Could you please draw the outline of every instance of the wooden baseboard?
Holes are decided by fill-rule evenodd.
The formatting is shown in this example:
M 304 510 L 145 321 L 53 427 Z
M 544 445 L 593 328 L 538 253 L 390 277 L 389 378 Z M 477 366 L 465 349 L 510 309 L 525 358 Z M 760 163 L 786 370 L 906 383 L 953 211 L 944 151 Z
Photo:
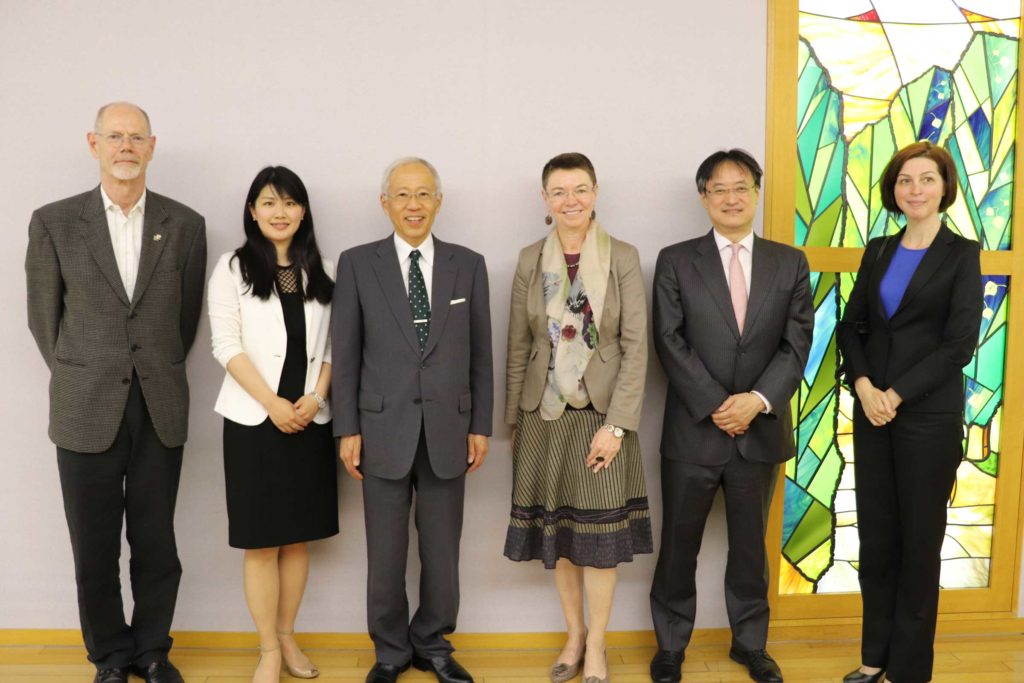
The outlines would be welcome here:
M 860 620 L 856 618 L 773 620 L 769 633 L 770 642 L 795 641 L 828 641 L 857 639 L 860 635 Z M 529 633 L 457 633 L 450 637 L 452 644 L 459 650 L 520 650 L 560 648 L 564 643 L 564 632 L 533 632 Z M 1024 619 L 1009 613 L 940 615 L 937 631 L 939 635 L 974 635 L 1008 633 L 1024 633 Z M 177 647 L 216 649 L 255 649 L 259 643 L 254 632 L 180 631 L 172 633 Z M 58 646 L 83 647 L 82 638 L 79 630 L 61 629 L 0 629 L 0 646 Z M 297 640 L 306 648 L 372 650 L 370 638 L 365 633 L 298 633 Z M 608 632 L 608 644 L 613 647 L 654 647 L 656 643 L 652 630 Z M 729 643 L 730 629 L 696 629 L 691 642 L 698 644 Z

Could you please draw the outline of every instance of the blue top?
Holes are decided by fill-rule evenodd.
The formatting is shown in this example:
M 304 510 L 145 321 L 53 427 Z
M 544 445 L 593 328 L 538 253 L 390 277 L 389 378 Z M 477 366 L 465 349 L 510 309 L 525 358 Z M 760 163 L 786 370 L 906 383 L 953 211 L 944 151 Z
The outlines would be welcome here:
M 909 249 L 899 244 L 887 270 L 880 283 L 880 295 L 887 318 L 891 318 L 901 302 L 911 278 L 918 267 L 927 249 Z

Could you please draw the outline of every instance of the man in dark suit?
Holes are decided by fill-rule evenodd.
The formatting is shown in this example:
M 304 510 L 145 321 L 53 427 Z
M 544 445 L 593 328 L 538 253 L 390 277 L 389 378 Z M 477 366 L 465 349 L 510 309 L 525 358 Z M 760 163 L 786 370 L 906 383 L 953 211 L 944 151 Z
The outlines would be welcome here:
M 391 683 L 410 665 L 434 672 L 441 683 L 471 683 L 472 677 L 452 657 L 453 648 L 444 637 L 455 629 L 459 598 L 458 565 L 466 473 L 476 470 L 486 457 L 492 418 L 493 388 L 488 282 L 484 257 L 465 248 L 432 238 L 431 228 L 442 203 L 440 180 L 433 166 L 419 158 L 397 160 L 386 171 L 379 200 L 395 231 L 383 240 L 347 250 L 339 258 L 332 319 L 334 433 L 340 437 L 339 455 L 350 475 L 363 482 L 368 564 L 368 623 L 377 658 L 366 679 L 368 683 Z M 414 493 L 421 568 L 419 606 L 410 623 L 405 581 L 410 503 Z
M 173 521 L 184 443 L 187 437 L 188 391 L 184 360 L 196 334 L 207 264 L 204 219 L 186 206 L 146 190 L 145 173 L 156 143 L 145 111 L 130 103 L 112 103 L 101 108 L 87 141 L 100 167 L 101 185 L 88 192 L 44 206 L 31 216 L 26 264 L 29 327 L 51 372 L 49 436 L 57 447 L 58 467 L 74 559 L 81 624 L 89 659 L 97 666 L 96 683 L 123 683 L 130 668 L 150 683 L 178 683 L 182 677 L 166 658 L 173 642 L 169 635 L 181 572 L 176 548 Z M 135 606 L 130 625 L 125 622 L 119 576 L 122 519 L 127 519 L 127 539 L 131 548 L 131 585 Z
M 731 658 L 745 665 L 754 681 L 782 682 L 781 670 L 765 650 L 769 615 L 767 561 L 764 539 L 768 507 L 779 464 L 795 455 L 789 401 L 800 383 L 811 342 L 813 316 L 807 260 L 799 250 L 752 235 L 762 172 L 756 161 L 742 149 L 714 153 L 697 169 L 697 187 L 713 228 L 707 235 L 670 246 L 660 252 L 655 272 L 653 318 L 655 349 L 669 380 L 661 442 L 663 510 L 662 544 L 651 591 L 651 608 L 659 649 L 651 663 L 651 678 L 658 683 L 679 682 L 684 651 L 692 633 L 696 610 L 695 570 L 705 522 L 718 488 L 725 496 L 729 547 L 725 583 L 726 606 L 732 631 Z

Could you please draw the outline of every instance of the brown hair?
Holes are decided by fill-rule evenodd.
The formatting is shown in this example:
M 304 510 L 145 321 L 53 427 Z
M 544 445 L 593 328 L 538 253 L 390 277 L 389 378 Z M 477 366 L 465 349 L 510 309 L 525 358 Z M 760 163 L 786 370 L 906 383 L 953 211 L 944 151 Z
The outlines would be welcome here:
M 943 194 L 939 207 L 939 211 L 945 211 L 956 199 L 958 186 L 956 166 L 949 152 L 928 141 L 919 141 L 901 148 L 889 162 L 883 172 L 880 184 L 880 189 L 883 206 L 891 213 L 903 214 L 895 199 L 894 190 L 900 172 L 905 163 L 912 158 L 925 157 L 935 162 L 943 182 Z
M 590 160 L 584 155 L 580 153 L 564 153 L 556 156 L 549 160 L 542 169 L 542 187 L 546 187 L 546 183 L 550 175 L 557 170 L 573 170 L 580 169 L 585 171 L 589 176 L 593 184 L 597 186 L 596 173 L 594 167 Z

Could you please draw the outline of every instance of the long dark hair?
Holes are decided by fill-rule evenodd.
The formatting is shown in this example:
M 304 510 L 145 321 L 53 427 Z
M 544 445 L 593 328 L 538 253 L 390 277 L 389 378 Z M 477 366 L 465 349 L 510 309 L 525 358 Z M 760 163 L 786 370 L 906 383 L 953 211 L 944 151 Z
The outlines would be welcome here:
M 289 259 L 299 273 L 305 273 L 307 281 L 304 286 L 304 296 L 306 300 L 314 299 L 324 304 L 331 302 L 334 284 L 325 271 L 315 237 L 313 217 L 306 188 L 297 174 L 283 166 L 268 166 L 260 171 L 254 179 L 248 192 L 243 210 L 243 225 L 247 241 L 233 253 L 239 264 L 243 281 L 254 296 L 264 300 L 268 299 L 276 286 L 277 256 L 275 247 L 262 233 L 250 211 L 261 191 L 269 185 L 282 197 L 289 197 L 304 207 L 306 213 L 288 248 Z

